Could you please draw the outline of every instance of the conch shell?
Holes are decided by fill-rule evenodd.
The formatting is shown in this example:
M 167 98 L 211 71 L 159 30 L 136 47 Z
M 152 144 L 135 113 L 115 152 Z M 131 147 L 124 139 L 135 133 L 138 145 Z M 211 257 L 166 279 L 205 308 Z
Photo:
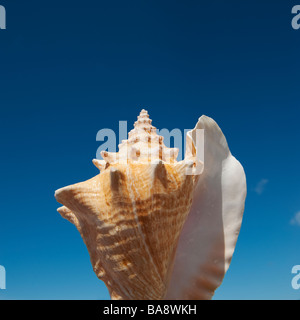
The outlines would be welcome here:
M 101 173 L 89 180 L 57 190 L 55 194 L 57 201 L 64 205 L 57 211 L 77 227 L 88 249 L 93 268 L 98 278 L 104 281 L 110 293 L 112 299 L 210 299 L 223 278 L 231 259 L 241 224 L 246 193 L 245 175 L 243 169 L 237 160 L 231 156 L 225 138 L 216 123 L 211 118 L 201 117 L 195 129 L 188 133 L 186 155 L 183 161 L 177 161 L 178 149 L 165 147 L 162 136 L 157 135 L 146 110 L 142 110 L 128 139 L 121 142 L 118 153 L 101 152 L 103 160 L 92 160 Z M 205 162 L 204 167 L 197 152 L 195 131 L 199 128 L 205 129 Z

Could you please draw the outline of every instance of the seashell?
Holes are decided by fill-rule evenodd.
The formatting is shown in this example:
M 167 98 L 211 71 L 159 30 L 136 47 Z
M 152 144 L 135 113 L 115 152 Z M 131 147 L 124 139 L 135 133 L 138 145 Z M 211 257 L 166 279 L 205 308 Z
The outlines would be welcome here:
M 241 224 L 246 193 L 245 173 L 239 162 L 230 154 L 225 138 L 216 123 L 208 117 L 201 117 L 194 130 L 188 132 L 186 153 L 184 161 L 177 161 L 178 149 L 165 147 L 162 137 L 158 135 L 146 110 L 142 110 L 128 136 L 119 146 L 119 152 L 111 153 L 105 151 L 101 153 L 103 160 L 94 159 L 93 163 L 101 172 L 92 179 L 57 190 L 55 194 L 56 200 L 64 206 L 57 211 L 77 227 L 88 249 L 93 268 L 98 278 L 104 281 L 110 293 L 112 299 L 210 299 L 223 278 L 231 259 Z M 205 166 L 200 160 L 204 156 L 197 153 L 197 137 L 195 133 L 198 128 L 205 129 Z M 187 170 L 192 170 L 192 174 L 187 174 Z

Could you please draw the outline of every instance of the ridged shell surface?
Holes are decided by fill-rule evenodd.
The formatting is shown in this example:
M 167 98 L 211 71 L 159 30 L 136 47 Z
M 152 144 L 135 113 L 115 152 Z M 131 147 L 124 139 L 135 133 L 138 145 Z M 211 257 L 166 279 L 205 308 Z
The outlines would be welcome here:
M 192 169 L 196 164 L 196 157 L 190 156 L 187 161 L 177 162 L 178 149 L 168 148 L 163 144 L 163 138 L 157 134 L 146 111 L 142 110 L 133 130 L 129 133 L 128 140 L 124 140 L 116 153 L 102 152 L 103 160 L 94 159 L 94 164 L 101 170 L 100 174 L 90 180 L 63 188 L 56 191 L 55 198 L 64 206 L 58 209 L 59 213 L 75 225 L 79 231 L 88 249 L 94 270 L 98 277 L 106 283 L 112 299 L 162 299 L 166 296 L 173 270 L 173 266 L 179 237 L 192 205 L 194 190 L 199 176 L 186 174 L 187 169 Z

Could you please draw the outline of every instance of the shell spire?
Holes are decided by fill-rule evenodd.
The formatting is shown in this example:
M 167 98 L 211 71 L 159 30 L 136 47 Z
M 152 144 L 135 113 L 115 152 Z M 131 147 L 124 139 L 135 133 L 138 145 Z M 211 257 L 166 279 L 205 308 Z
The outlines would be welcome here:
M 156 160 L 160 160 L 166 163 L 172 163 L 177 162 L 176 160 L 179 152 L 179 148 L 168 148 L 163 144 L 164 137 L 157 134 L 157 128 L 152 125 L 152 121 L 149 116 L 148 112 L 144 109 L 142 109 L 134 124 L 134 128 L 128 133 L 128 140 L 123 140 L 121 144 L 119 144 L 119 152 L 112 152 L 102 151 L 101 154 L 103 160 L 94 159 L 93 162 L 95 166 L 101 170 L 108 168 L 108 166 L 117 163 L 140 162 L 140 163 L 155 162 Z

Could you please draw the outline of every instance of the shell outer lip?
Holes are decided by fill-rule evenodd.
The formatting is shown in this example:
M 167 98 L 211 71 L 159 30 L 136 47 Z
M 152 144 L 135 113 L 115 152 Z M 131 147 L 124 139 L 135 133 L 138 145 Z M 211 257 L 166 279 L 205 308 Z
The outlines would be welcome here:
M 226 139 L 216 122 L 207 116 L 201 116 L 194 129 L 188 132 L 187 137 L 188 155 L 191 153 L 195 135 L 195 129 L 205 129 L 204 158 L 205 165 L 194 192 L 193 203 L 179 239 L 171 280 L 165 299 L 211 299 L 215 291 L 221 284 L 231 261 L 241 226 L 247 190 L 245 173 L 243 167 L 230 152 Z

